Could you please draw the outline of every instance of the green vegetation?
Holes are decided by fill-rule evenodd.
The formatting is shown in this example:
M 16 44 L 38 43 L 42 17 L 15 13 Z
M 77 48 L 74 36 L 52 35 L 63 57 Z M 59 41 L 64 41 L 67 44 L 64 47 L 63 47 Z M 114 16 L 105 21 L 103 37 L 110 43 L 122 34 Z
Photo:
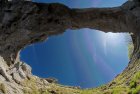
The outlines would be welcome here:
M 116 81 L 116 79 L 109 84 L 108 85 L 104 85 L 98 88 L 92 89 L 83 90 L 81 94 L 140 94 L 140 72 L 137 72 L 134 76 L 130 81 L 128 85 L 126 84 L 117 84 L 121 82 L 122 82 L 124 79 L 122 79 L 123 80 L 121 81 L 122 80 L 120 79 L 119 80 L 117 79 Z M 122 78 L 121 76 L 122 75 L 118 75 L 121 77 L 118 77 L 118 78 Z M 117 81 L 119 82 L 114 82 Z
M 128 55 L 129 59 L 130 59 L 133 52 L 134 47 L 132 42 L 131 41 L 128 45 Z
M 80 94 L 80 90 L 69 87 L 66 87 L 65 85 L 65 87 L 61 85 L 54 83 L 49 83 L 48 86 L 43 84 L 44 83 L 39 80 L 35 78 L 31 78 L 30 80 L 26 80 L 21 84 L 25 87 L 24 88 L 23 90 L 24 94 Z
M 140 72 L 136 73 L 136 74 L 130 82 L 130 86 L 131 92 L 129 93 L 134 94 L 139 94 L 140 92 Z
M 5 94 L 6 94 L 6 88 L 4 84 L 2 82 L 0 85 L 0 90 Z
M 120 82 L 124 81 L 124 80 L 122 75 L 120 75 L 116 78 L 119 78 L 112 81 L 112 82 L 106 85 L 103 85 L 100 87 L 92 89 L 77 89 L 79 88 L 65 86 L 54 83 L 49 83 L 48 86 L 44 87 L 46 86 L 39 82 L 38 79 L 34 78 L 32 78 L 29 80 L 24 81 L 22 84 L 22 85 L 26 87 L 23 90 L 25 94 L 140 94 L 140 72 L 138 72 L 129 80 L 128 84 L 123 84 Z M 4 92 L 5 92 L 5 88 L 2 84 L 1 87 L 3 91 Z
M 36 78 L 31 78 L 30 80 L 26 80 L 21 84 L 25 87 L 24 88 L 23 90 L 24 94 L 49 94 L 46 88 L 44 86 L 44 88 L 40 86 L 39 88 L 39 86 L 37 82 L 38 82 Z M 42 86 L 43 86 L 43 85 L 42 84 Z

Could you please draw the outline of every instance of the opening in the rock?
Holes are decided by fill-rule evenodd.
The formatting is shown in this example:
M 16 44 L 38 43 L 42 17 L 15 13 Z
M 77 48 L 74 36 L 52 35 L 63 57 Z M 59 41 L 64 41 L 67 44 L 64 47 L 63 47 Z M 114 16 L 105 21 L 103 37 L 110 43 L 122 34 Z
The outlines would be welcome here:
M 82 29 L 82 30 L 73 31 L 69 30 L 65 33 L 62 35 L 50 37 L 46 42 L 35 44 L 28 47 L 21 52 L 21 59 L 31 65 L 33 69 L 33 73 L 38 76 L 46 78 L 49 77 L 53 77 L 58 79 L 60 84 L 75 86 L 79 86 L 83 88 L 89 88 L 99 86 L 108 82 L 112 80 L 115 76 L 123 71 L 127 65 L 129 61 L 128 54 L 128 44 L 127 39 L 129 39 L 129 35 L 127 34 L 117 33 L 119 34 L 112 33 L 108 33 L 106 34 L 102 32 L 93 30 L 86 29 Z
M 30 46 L 29 46 L 21 52 L 21 59 L 30 65 L 31 65 L 34 74 L 40 77 L 45 77 L 43 78 L 52 77 L 58 79 L 59 83 L 65 85 L 75 86 L 79 86 L 82 88 L 87 88 L 96 87 L 104 84 L 109 82 L 110 81 L 117 75 L 123 71 L 128 64 L 129 60 L 128 51 L 128 44 L 127 39 L 131 39 L 130 38 L 129 34 L 124 34 L 120 33 L 116 34 L 112 33 L 107 33 L 107 34 L 100 31 L 88 29 L 83 29 L 79 30 L 68 30 L 64 34 L 50 37 L 46 42 L 34 44 Z M 70 1 L 64 0 L 59 0 L 59 2 L 69 6 L 72 7 L 97 7 L 116 6 L 120 5 L 127 0 L 116 0 L 118 1 L 107 0 L 103 1 L 99 0 L 83 0 L 81 3 L 81 0 Z M 38 2 L 52 2 L 52 0 L 35 0 Z M 58 0 L 53 0 L 54 2 L 58 2 Z

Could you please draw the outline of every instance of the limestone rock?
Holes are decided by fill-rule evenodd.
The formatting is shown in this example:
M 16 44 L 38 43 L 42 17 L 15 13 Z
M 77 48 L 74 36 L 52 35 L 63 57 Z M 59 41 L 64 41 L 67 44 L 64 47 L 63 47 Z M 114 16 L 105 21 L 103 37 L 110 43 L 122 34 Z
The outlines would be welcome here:
M 21 0 L 22 2 L 16 0 L 8 2 L 5 0 L 0 0 L 0 78 L 7 87 L 7 94 L 22 94 L 27 90 L 24 90 L 24 86 L 29 89 L 29 90 L 34 89 L 34 90 L 43 88 L 52 83 L 56 83 L 58 81 L 54 79 L 49 79 L 49 78 L 45 80 L 35 76 L 31 75 L 31 67 L 26 64 L 21 62 L 19 58 L 19 54 L 21 49 L 28 45 L 46 40 L 50 36 L 55 35 L 63 33 L 67 29 L 73 29 L 88 28 L 100 30 L 106 32 L 127 32 L 134 33 L 132 37 L 134 45 L 134 51 L 128 67 L 124 70 L 122 74 L 126 82 L 122 82 L 123 85 L 130 80 L 126 78 L 129 78 L 133 76 L 135 72 L 140 70 L 140 65 L 136 64 L 136 62 L 140 57 L 140 33 L 139 35 L 140 29 L 140 0 L 130 0 L 121 6 L 112 8 L 99 8 L 77 9 L 72 9 L 62 4 L 55 3 L 51 4 L 47 4 L 37 3 L 26 1 Z M 27 84 L 30 81 L 34 87 Z M 49 90 L 53 93 L 57 92 L 53 90 Z M 21 84 L 24 80 L 26 83 Z M 27 87 L 23 84 L 29 85 Z
M 0 81 L 5 81 L 6 80 L 1 74 L 0 77 Z
M 6 71 L 8 67 L 7 66 L 5 61 L 4 61 L 2 57 L 0 57 L 0 72 L 1 76 L 4 76 L 0 78 L 3 79 L 3 77 L 8 81 L 12 81 L 11 76 L 10 78 L 10 74 L 9 76 Z
M 24 62 L 21 66 L 21 68 L 27 77 L 29 77 L 33 74 L 31 72 L 32 68 L 28 65 L 25 63 Z
M 13 73 L 12 76 L 13 74 L 13 79 L 14 79 L 16 83 L 20 83 L 23 79 L 21 77 L 18 73 Z
M 45 80 L 50 83 L 58 83 L 58 80 L 55 78 L 46 78 Z

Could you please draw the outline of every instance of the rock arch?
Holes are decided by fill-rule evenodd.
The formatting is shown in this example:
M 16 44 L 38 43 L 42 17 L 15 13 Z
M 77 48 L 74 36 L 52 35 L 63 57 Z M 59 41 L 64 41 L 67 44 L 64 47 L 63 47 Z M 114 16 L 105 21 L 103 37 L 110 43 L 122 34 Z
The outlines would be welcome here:
M 1 7 L 0 14 L 0 56 L 4 59 L 8 66 L 6 67 L 10 67 L 20 62 L 19 57 L 19 51 L 26 46 L 31 44 L 33 43 L 40 42 L 45 40 L 50 36 L 59 34 L 63 33 L 67 29 L 71 29 L 88 28 L 100 30 L 106 32 L 115 32 L 113 33 L 120 32 L 128 32 L 133 33 L 132 38 L 134 46 L 134 51 L 129 64 L 127 68 L 116 79 L 126 79 L 122 84 L 127 84 L 127 82 L 131 79 L 127 79 L 129 78 L 133 77 L 134 73 L 140 70 L 139 57 L 140 59 L 140 49 L 139 51 L 140 45 L 140 33 L 139 35 L 140 27 L 140 0 L 130 0 L 125 3 L 121 6 L 116 7 L 112 8 L 99 8 L 77 9 L 71 9 L 64 5 L 57 3 L 48 4 L 38 3 L 27 1 L 17 1 L 16 3 L 12 1 L 11 2 L 7 2 L 7 0 L 4 1 L 2 0 L 0 4 L 0 9 Z

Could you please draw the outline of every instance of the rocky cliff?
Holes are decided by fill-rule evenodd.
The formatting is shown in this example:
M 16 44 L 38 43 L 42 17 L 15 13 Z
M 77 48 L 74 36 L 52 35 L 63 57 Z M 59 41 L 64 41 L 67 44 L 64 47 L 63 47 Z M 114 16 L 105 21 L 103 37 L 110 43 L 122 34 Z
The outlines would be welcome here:
M 8 1 L 6 0 L 0 0 L 0 93 L 13 94 L 94 94 L 98 93 L 101 94 L 105 93 L 106 94 L 113 94 L 111 93 L 117 94 L 134 93 L 138 94 L 140 90 L 139 84 L 140 80 L 139 72 L 140 68 L 139 57 L 140 59 L 140 33 L 139 35 L 140 27 L 140 0 L 130 0 L 121 6 L 112 8 L 99 8 L 77 9 L 71 9 L 64 5 L 56 3 L 50 4 L 37 3 L 29 1 L 19 0 Z M 104 32 L 128 32 L 133 33 L 132 38 L 134 46 L 134 50 L 129 63 L 125 70 L 113 80 L 113 81 L 106 85 L 95 89 L 82 90 L 76 87 L 69 87 L 60 85 L 56 83 L 51 79 L 43 79 L 36 76 L 32 75 L 30 66 L 25 63 L 20 61 L 19 57 L 19 53 L 24 47 L 33 43 L 40 42 L 46 40 L 50 36 L 59 34 L 63 33 L 67 29 L 79 29 L 82 28 L 87 28 L 96 29 L 100 30 Z

